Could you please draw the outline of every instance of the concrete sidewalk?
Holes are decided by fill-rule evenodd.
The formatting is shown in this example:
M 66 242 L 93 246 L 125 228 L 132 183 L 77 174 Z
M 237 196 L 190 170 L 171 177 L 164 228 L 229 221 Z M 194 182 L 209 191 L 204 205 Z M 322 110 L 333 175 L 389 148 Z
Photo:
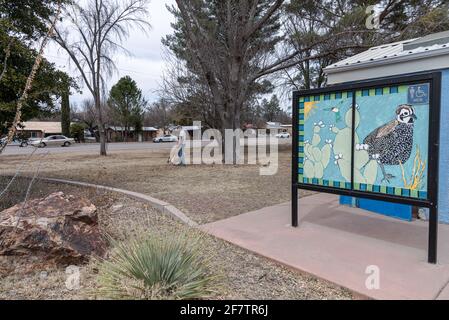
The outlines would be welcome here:
M 220 238 L 284 264 L 347 288 L 360 295 L 376 299 L 449 299 L 449 225 L 439 225 L 439 265 L 427 264 L 427 244 L 428 224 L 422 221 L 406 222 L 393 219 L 354 208 L 350 208 L 339 205 L 337 195 L 318 194 L 300 200 L 300 227 L 296 229 L 290 226 L 290 203 L 266 208 L 221 221 L 202 226 L 203 230 Z M 365 284 L 368 276 L 365 271 L 371 265 L 378 266 L 380 270 L 380 290 L 368 290 Z

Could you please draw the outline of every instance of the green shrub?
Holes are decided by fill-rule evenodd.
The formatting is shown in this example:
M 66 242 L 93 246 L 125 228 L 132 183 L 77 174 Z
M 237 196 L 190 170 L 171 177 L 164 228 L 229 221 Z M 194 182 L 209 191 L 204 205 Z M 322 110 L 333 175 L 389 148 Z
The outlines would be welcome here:
M 76 142 L 84 142 L 84 133 L 85 127 L 83 124 L 77 123 L 73 123 L 70 127 L 70 133 L 71 137 L 75 139 Z
M 150 236 L 140 240 L 135 239 L 116 244 L 108 260 L 102 262 L 99 269 L 99 295 L 105 298 L 114 299 L 126 299 L 155 300 L 176 299 L 185 300 L 210 298 L 214 293 L 213 288 L 216 284 L 217 277 L 210 275 L 208 265 L 198 254 L 200 250 L 199 240 L 194 243 L 188 243 L 186 237 L 181 236 L 166 238 L 162 238 L 154 236 Z

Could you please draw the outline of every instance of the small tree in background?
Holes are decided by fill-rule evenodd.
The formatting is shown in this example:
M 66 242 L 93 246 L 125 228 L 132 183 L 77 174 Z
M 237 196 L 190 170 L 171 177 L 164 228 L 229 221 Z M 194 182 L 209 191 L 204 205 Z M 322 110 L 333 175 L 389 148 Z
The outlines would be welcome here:
M 276 121 L 282 110 L 280 107 L 280 103 L 278 97 L 275 95 L 273 95 L 270 100 L 268 100 L 264 98 L 261 103 L 262 111 L 264 119 L 269 122 Z
M 111 109 L 113 119 L 123 127 L 124 138 L 125 142 L 129 136 L 130 127 L 133 127 L 136 133 L 141 132 L 143 125 L 143 118 L 144 110 L 147 106 L 147 102 L 143 97 L 142 92 L 138 87 L 136 82 L 130 76 L 125 76 L 118 81 L 118 83 L 111 88 L 109 99 L 109 105 Z
M 61 100 L 61 120 L 62 134 L 67 137 L 70 137 L 71 133 L 70 128 L 71 119 L 70 114 L 71 114 L 70 103 L 70 91 L 69 89 L 64 92 L 63 92 Z
M 84 139 L 85 125 L 84 125 L 80 123 L 74 123 L 69 127 L 70 129 L 69 135 L 74 138 L 76 142 L 81 143 L 79 142 L 84 142 Z
M 172 106 L 165 98 L 161 98 L 149 106 L 145 118 L 145 122 L 151 126 L 155 126 L 164 130 L 165 135 L 168 131 L 169 125 L 173 123 L 174 117 L 174 111 Z
M 80 105 L 72 105 L 71 110 L 71 114 L 72 112 L 71 118 L 78 122 L 82 123 L 92 136 L 95 136 L 99 142 L 96 110 L 93 99 L 84 99 Z

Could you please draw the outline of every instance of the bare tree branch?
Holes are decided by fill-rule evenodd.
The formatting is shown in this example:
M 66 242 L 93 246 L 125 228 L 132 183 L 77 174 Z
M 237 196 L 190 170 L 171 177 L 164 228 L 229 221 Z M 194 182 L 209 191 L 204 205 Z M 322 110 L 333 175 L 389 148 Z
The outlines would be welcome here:
M 296 59 L 292 59 L 297 56 L 297 54 L 293 54 L 270 65 L 266 67 L 255 75 L 250 81 L 254 81 L 264 76 L 278 72 L 292 67 L 303 62 L 315 60 L 335 54 L 333 51 L 326 51 L 319 54 L 308 56 L 304 58 Z M 357 48 L 357 49 L 364 48 L 368 48 L 371 46 L 350 45 L 348 46 L 339 47 L 339 50 L 345 50 Z
M 85 84 L 92 95 L 98 118 L 98 124 L 100 136 L 100 154 L 106 157 L 106 138 L 103 105 L 102 101 L 106 90 L 105 85 L 106 79 L 114 74 L 117 69 L 113 57 L 114 53 L 118 51 L 129 53 L 120 43 L 127 38 L 132 27 L 136 27 L 145 32 L 151 27 L 146 19 L 148 15 L 148 0 L 88 0 L 83 6 L 75 4 L 64 13 L 70 22 L 64 30 L 56 30 L 55 40 L 65 52 L 66 51 L 78 70 Z

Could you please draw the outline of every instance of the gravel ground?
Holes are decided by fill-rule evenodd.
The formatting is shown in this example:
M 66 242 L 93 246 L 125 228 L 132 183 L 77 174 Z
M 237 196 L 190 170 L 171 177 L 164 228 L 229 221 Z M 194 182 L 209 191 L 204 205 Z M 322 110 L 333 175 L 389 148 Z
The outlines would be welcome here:
M 223 284 L 216 298 L 221 299 L 352 299 L 351 294 L 347 291 L 321 280 L 300 274 L 262 257 L 208 235 L 201 234 L 204 257 L 210 261 L 211 269 L 220 274 Z M 42 182 L 38 182 L 33 187 L 31 197 L 44 196 L 52 192 L 61 190 L 67 193 L 78 194 L 88 197 L 97 206 L 101 230 L 116 239 L 126 239 L 145 230 L 147 232 L 161 233 L 167 237 L 186 232 L 197 239 L 199 231 L 193 230 L 144 203 L 120 195 L 87 189 Z M 47 267 L 31 266 L 29 260 L 2 257 L 0 261 L 0 299 L 96 299 L 96 262 L 81 266 L 81 290 L 71 291 L 66 289 L 65 282 L 67 278 L 64 269 Z M 8 206 L 14 202 L 19 202 L 23 196 L 16 191 L 26 189 L 20 182 L 7 196 L 9 202 Z M 5 185 L 6 179 L 0 179 L 0 187 Z

